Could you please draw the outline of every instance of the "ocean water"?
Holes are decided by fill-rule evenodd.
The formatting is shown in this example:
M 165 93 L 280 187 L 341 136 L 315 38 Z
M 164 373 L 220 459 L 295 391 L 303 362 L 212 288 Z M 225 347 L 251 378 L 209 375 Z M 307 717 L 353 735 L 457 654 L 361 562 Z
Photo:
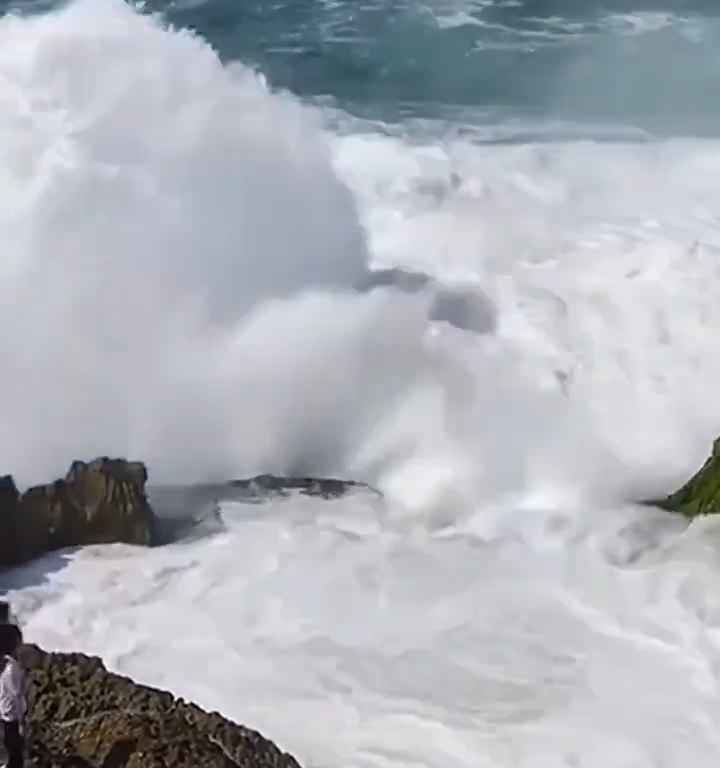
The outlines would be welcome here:
M 715 766 L 720 755 L 720 535 L 715 520 L 687 522 L 636 502 L 671 490 L 702 463 L 719 428 L 717 331 L 720 326 L 720 124 L 717 116 L 719 7 L 710 2 L 588 2 L 515 0 L 234 3 L 218 0 L 130 5 L 118 0 L 79 0 L 60 6 L 48 2 L 6 4 L 0 23 L 0 219 L 4 236 L 0 263 L 1 467 L 26 484 L 58 476 L 74 458 L 122 454 L 147 462 L 153 483 L 190 485 L 272 471 L 351 477 L 382 489 L 383 499 L 361 494 L 330 502 L 297 497 L 260 505 L 223 504 L 225 531 L 151 550 L 109 545 L 56 554 L 1 577 L 30 639 L 49 647 L 102 654 L 110 667 L 259 728 L 310 768 L 662 768 Z M 412 291 L 403 280 L 391 268 L 426 276 Z

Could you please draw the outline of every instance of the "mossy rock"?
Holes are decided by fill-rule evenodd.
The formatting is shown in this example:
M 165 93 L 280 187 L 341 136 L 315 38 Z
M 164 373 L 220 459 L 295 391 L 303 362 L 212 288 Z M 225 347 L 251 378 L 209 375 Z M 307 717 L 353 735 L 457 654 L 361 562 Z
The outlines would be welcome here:
M 648 503 L 670 511 L 677 512 L 689 518 L 720 513 L 720 437 L 713 444 L 712 453 L 701 469 L 684 485 L 674 493 L 662 500 L 654 500 Z

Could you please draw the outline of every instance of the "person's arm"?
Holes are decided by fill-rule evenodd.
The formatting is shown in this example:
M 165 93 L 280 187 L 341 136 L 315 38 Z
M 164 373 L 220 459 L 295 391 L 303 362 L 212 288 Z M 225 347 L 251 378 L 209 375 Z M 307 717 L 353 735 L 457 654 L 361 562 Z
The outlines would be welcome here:
M 11 709 L 11 719 L 21 724 L 26 714 L 25 675 L 20 665 L 17 661 L 9 662 L 6 672 L 7 676 L 5 690 L 8 696 Z

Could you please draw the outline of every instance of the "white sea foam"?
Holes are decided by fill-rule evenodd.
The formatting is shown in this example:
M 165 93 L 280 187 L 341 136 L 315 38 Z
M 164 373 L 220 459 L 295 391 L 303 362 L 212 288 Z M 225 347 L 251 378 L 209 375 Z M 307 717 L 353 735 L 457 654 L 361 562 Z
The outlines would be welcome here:
M 51 647 L 100 652 L 114 668 L 260 727 L 311 767 L 463 766 L 608 768 L 715 765 L 720 754 L 717 523 L 684 524 L 626 500 L 668 489 L 701 462 L 720 423 L 717 355 L 720 143 L 713 141 L 477 145 L 467 140 L 323 132 L 320 112 L 303 107 L 239 66 L 226 69 L 203 41 L 165 28 L 114 0 L 93 0 L 42 18 L 0 21 L 1 180 L 5 250 L 0 281 L 2 423 L 0 465 L 28 480 L 46 479 L 77 456 L 124 452 L 148 461 L 154 479 L 187 479 L 293 469 L 370 478 L 386 491 L 385 503 L 354 498 L 326 504 L 304 498 L 263 507 L 226 506 L 227 533 L 148 552 L 112 545 L 51 557 L 3 577 L 30 638 Z M 432 297 L 386 288 L 363 294 L 352 289 L 367 262 L 418 269 L 472 296 L 486 322 L 471 332 L 428 320 Z
M 561 473 L 567 481 L 621 487 L 627 482 L 668 482 L 667 475 L 680 474 L 703 456 L 720 420 L 708 382 L 717 376 L 712 328 L 717 324 L 715 262 L 720 233 L 712 202 L 717 197 L 707 170 L 718 163 L 718 144 L 680 141 L 624 145 L 581 142 L 548 145 L 476 146 L 461 142 L 420 146 L 368 134 L 339 139 L 337 164 L 358 191 L 374 257 L 379 263 L 398 263 L 476 287 L 497 312 L 496 333 L 467 343 L 460 353 L 476 382 L 469 399 L 478 409 L 473 423 L 471 402 L 465 402 L 463 429 L 478 428 L 474 460 L 500 460 L 504 467 L 541 463 L 540 475 Z
M 616 14 L 612 14 L 607 17 L 606 21 L 610 26 L 630 35 L 637 35 L 649 32 L 656 32 L 676 24 L 684 22 L 686 20 L 671 13 L 655 12 L 635 12 L 637 13 Z
M 109 452 L 147 456 L 165 476 L 239 469 L 251 450 L 244 417 L 259 416 L 258 400 L 277 407 L 267 386 L 289 378 L 278 347 L 306 328 L 292 355 L 308 354 L 308 367 L 326 368 L 316 358 L 346 324 L 363 323 L 368 312 L 380 320 L 366 304 L 356 312 L 350 300 L 328 319 L 327 298 L 319 300 L 317 320 L 328 338 L 315 341 L 310 297 L 295 316 L 282 303 L 263 310 L 274 338 L 257 339 L 249 312 L 267 299 L 283 301 L 306 290 L 346 289 L 364 272 L 366 256 L 352 198 L 333 173 L 316 117 L 288 96 L 271 96 L 260 78 L 239 66 L 225 69 L 206 43 L 185 33 L 167 31 L 119 1 L 80 2 L 58 13 L 31 19 L 6 17 L 0 21 L 1 110 L 4 255 L 0 281 L 3 372 L 0 395 L 6 409 L 0 463 L 31 481 L 61 471 L 69 456 Z M 170 444 L 184 444 L 188 461 L 165 460 Z M 225 380 L 227 361 L 241 348 L 246 354 Z M 256 364 L 270 376 L 258 391 L 253 380 Z M 234 443 L 245 446 L 236 456 Z
M 186 696 L 264 730 L 308 766 L 397 767 L 410 765 L 520 767 L 561 765 L 597 768 L 606 764 L 647 768 L 689 761 L 700 768 L 714 765 L 720 745 L 717 729 L 720 602 L 717 597 L 717 525 L 690 529 L 685 535 L 649 510 L 554 511 L 538 526 L 539 516 L 505 507 L 515 530 L 489 541 L 466 534 L 431 535 L 414 526 L 388 522 L 384 510 L 359 499 L 323 504 L 306 498 L 259 508 L 225 507 L 228 532 L 209 540 L 147 552 L 116 546 L 85 549 L 57 570 L 54 556 L 10 577 L 25 588 L 10 593 L 31 637 L 53 647 L 101 653 L 113 669 Z

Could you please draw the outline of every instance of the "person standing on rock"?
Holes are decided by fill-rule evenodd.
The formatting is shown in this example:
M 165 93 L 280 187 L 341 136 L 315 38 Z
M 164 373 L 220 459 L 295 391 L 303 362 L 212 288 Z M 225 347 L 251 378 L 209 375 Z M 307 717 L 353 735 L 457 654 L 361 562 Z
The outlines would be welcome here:
M 16 625 L 7 624 L 0 627 L 0 637 L 3 655 L 0 659 L 0 716 L 4 729 L 4 743 L 8 759 L 7 768 L 23 768 L 24 754 L 23 723 L 27 709 L 25 693 L 25 674 L 17 658 L 22 642 L 22 633 Z

